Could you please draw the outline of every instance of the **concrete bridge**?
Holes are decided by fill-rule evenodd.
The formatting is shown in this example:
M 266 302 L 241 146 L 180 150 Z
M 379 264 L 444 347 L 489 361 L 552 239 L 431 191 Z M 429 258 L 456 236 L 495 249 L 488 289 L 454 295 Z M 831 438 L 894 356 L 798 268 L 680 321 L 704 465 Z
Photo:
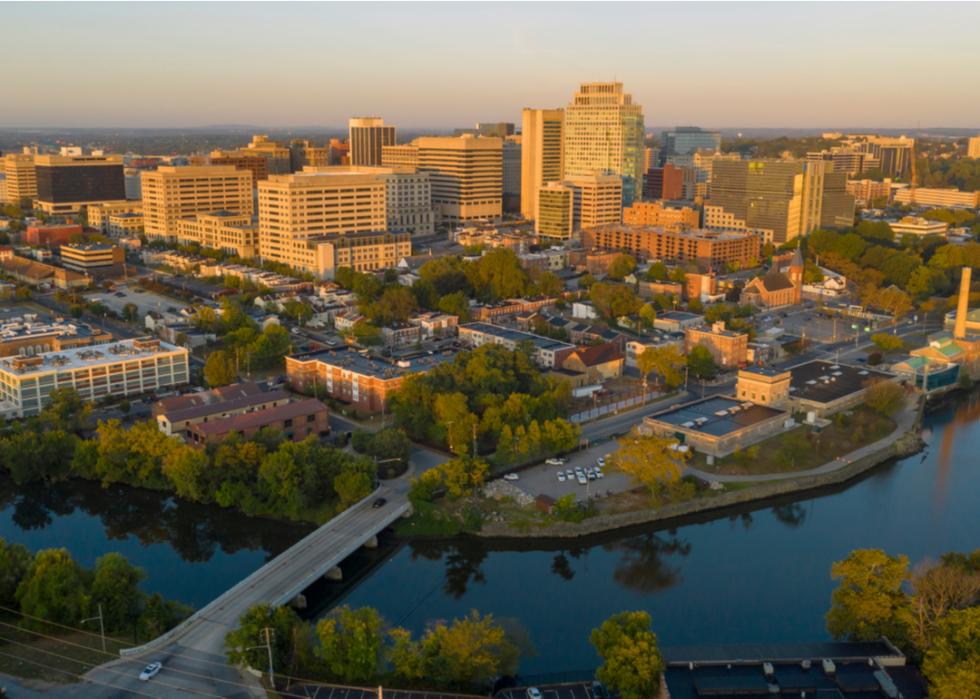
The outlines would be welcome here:
M 154 688 L 162 696 L 186 696 L 192 694 L 235 696 L 235 690 L 241 691 L 240 678 L 226 663 L 224 640 L 227 633 L 237 627 L 240 616 L 254 604 L 286 605 L 298 598 L 302 591 L 321 577 L 338 579 L 340 563 L 360 547 L 377 545 L 377 534 L 410 512 L 406 478 L 382 485 L 369 496 L 333 518 L 199 610 L 173 629 L 144 645 L 123 650 L 121 659 L 94 668 L 85 677 L 92 682 L 110 684 L 126 693 L 136 691 L 141 685 L 137 678 L 140 666 L 152 660 L 163 660 L 167 680 L 158 682 Z M 380 497 L 386 500 L 382 506 L 374 506 Z

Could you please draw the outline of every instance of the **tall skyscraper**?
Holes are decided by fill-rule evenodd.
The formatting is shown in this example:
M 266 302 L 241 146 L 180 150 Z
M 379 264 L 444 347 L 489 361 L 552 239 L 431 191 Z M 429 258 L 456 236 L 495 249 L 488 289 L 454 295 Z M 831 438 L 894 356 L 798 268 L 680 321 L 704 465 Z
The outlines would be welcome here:
M 605 174 L 603 175 L 584 175 L 568 177 L 564 180 L 564 184 L 573 190 L 573 226 L 576 231 L 602 225 L 622 222 L 623 178 L 619 175 Z
M 330 167 L 284 175 L 273 175 L 258 184 L 259 251 L 264 259 L 275 261 L 324 277 L 329 266 L 325 256 L 329 249 L 320 245 L 325 235 L 364 232 L 384 232 L 386 225 L 386 185 L 381 173 L 374 171 L 359 172 L 349 167 Z
M 26 154 L 12 153 L 5 155 L 0 164 L 6 176 L 5 185 L 5 194 L 6 202 L 18 206 L 37 197 L 37 178 L 34 154 Z
M 574 188 L 559 182 L 549 182 L 539 187 L 537 194 L 537 210 L 534 216 L 535 224 L 535 232 L 540 236 L 561 240 L 567 240 L 571 238 L 574 230 Z
M 141 172 L 141 186 L 143 201 L 144 230 L 148 238 L 175 240 L 177 236 L 177 221 L 200 213 L 207 214 L 219 211 L 233 212 L 251 217 L 254 210 L 252 172 L 229 165 L 217 166 L 160 166 L 157 170 Z
M 90 203 L 109 201 L 122 201 L 126 200 L 123 161 L 122 156 L 114 155 L 107 156 L 83 155 L 75 156 L 41 155 L 34 158 L 37 182 L 37 207 L 52 215 L 78 212 L 84 206 Z
M 699 127 L 677 127 L 673 130 L 663 132 L 662 156 L 666 159 L 673 155 L 687 155 L 699 150 L 708 150 L 716 152 L 720 151 L 721 137 L 720 132 L 705 130 Z
M 980 135 L 969 137 L 967 151 L 967 157 L 976 159 L 980 157 Z
M 480 220 L 492 220 L 502 216 L 503 174 L 502 140 L 498 138 L 487 138 L 464 135 L 457 137 L 421 137 L 414 142 L 418 147 L 418 169 L 422 172 L 429 172 L 431 177 L 432 202 L 438 224 L 453 225 Z
M 503 141 L 502 151 L 503 173 L 503 211 L 510 213 L 515 213 L 520 211 L 522 164 L 522 144 L 519 137 L 510 136 Z
M 564 176 L 615 174 L 623 177 L 623 203 L 628 205 L 639 196 L 642 185 L 644 154 L 644 120 L 641 106 L 633 103 L 631 95 L 623 92 L 622 83 L 616 82 L 583 83 L 565 111 L 563 140 L 564 148 Z
M 564 114 L 562 109 L 531 109 L 525 108 L 522 113 L 521 154 L 521 213 L 524 218 L 533 219 L 537 214 L 537 199 L 539 187 L 548 183 L 561 180 L 563 173 L 562 165 L 563 125 Z
M 395 144 L 396 135 L 394 126 L 385 126 L 383 118 L 378 117 L 364 117 L 349 119 L 349 132 L 350 164 L 354 166 L 382 166 L 382 147 Z
M 853 224 L 854 197 L 846 192 L 846 174 L 834 172 L 833 163 L 825 161 L 779 160 L 716 160 L 713 165 L 710 200 L 705 202 L 705 227 L 731 227 L 769 231 L 773 242 L 778 245 L 802 236 L 819 227 L 839 227 Z

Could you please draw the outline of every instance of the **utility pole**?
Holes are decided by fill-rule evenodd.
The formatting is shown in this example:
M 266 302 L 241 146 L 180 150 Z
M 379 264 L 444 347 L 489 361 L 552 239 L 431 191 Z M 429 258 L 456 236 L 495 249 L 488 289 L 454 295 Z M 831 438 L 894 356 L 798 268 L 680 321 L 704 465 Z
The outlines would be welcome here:
M 106 641 L 104 629 L 104 625 L 103 608 L 101 602 L 98 605 L 98 615 L 90 618 L 83 619 L 80 623 L 84 623 L 97 620 L 99 621 L 102 651 L 106 653 Z
M 273 662 L 272 645 L 271 641 L 274 636 L 273 630 L 269 627 L 263 627 L 263 634 L 265 637 L 265 646 L 268 652 L 269 670 L 270 683 L 273 689 L 275 688 L 274 667 Z

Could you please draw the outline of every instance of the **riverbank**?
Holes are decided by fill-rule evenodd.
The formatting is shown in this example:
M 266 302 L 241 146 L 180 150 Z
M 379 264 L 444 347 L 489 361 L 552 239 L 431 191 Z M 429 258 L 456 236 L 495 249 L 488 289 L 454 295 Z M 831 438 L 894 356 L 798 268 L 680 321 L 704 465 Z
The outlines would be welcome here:
M 918 397 L 914 406 L 907 407 L 896 421 L 896 429 L 884 438 L 856 450 L 842 460 L 836 460 L 802 472 L 753 475 L 736 479 L 688 468 L 688 473 L 706 481 L 731 480 L 728 490 L 707 490 L 692 499 L 649 508 L 589 516 L 580 522 L 554 521 L 542 522 L 532 526 L 516 526 L 507 520 L 486 522 L 471 535 L 489 539 L 569 539 L 712 512 L 721 514 L 727 509 L 789 495 L 803 494 L 832 486 L 840 486 L 863 475 L 872 469 L 892 459 L 917 453 L 923 446 L 919 431 L 924 410 L 924 401 Z

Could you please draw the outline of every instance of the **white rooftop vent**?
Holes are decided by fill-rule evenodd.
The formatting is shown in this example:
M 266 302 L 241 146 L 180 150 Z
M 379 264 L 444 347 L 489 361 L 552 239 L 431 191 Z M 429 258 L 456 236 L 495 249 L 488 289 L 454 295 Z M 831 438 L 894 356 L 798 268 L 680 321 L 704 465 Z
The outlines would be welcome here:
M 689 428 L 694 427 L 695 423 L 692 421 L 687 421 L 683 423 L 682 422 L 682 427 L 684 427 Z
M 811 380 L 807 380 L 806 383 L 808 385 L 814 385 L 818 382 L 816 380 L 812 379 Z
M 822 668 L 824 673 L 828 675 L 834 675 L 836 671 L 836 667 L 834 661 L 828 658 L 821 659 Z
M 865 376 L 869 374 L 870 373 L 866 370 L 862 370 L 858 372 L 860 374 L 858 375 Z
M 722 417 L 728 415 L 728 411 L 724 409 L 713 412 L 715 416 Z

